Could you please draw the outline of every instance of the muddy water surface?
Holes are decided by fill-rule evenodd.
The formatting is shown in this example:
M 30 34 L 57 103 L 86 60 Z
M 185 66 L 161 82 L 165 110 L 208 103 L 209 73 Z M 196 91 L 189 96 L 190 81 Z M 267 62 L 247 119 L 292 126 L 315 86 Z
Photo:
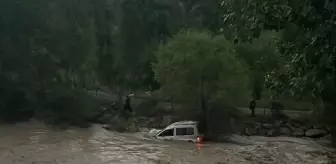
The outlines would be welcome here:
M 245 144 L 235 144 L 231 143 L 221 144 L 210 144 L 198 145 L 190 143 L 179 142 L 157 141 L 144 137 L 144 133 L 123 134 L 114 132 L 107 131 L 99 125 L 95 125 L 88 129 L 73 128 L 66 130 L 62 130 L 49 127 L 37 122 L 32 122 L 13 125 L 0 125 L 0 164 L 153 164 L 162 163 L 166 164 L 173 163 L 189 164 L 187 163 L 201 164 L 224 163 L 228 164 L 251 163 L 273 163 L 286 164 L 297 163 L 308 164 L 327 163 L 327 157 L 320 155 L 312 155 L 312 152 L 321 152 L 326 150 L 312 141 L 287 138 L 251 138 L 235 137 L 239 142 Z

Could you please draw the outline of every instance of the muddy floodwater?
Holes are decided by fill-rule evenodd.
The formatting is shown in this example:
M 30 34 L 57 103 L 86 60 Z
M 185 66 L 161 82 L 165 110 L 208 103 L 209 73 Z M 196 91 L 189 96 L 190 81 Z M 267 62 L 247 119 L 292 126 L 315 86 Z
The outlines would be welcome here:
M 199 145 L 191 143 L 153 140 L 144 136 L 145 132 L 129 134 L 124 134 L 108 131 L 102 128 L 101 125 L 95 125 L 88 129 L 71 128 L 67 130 L 56 129 L 37 122 L 32 122 L 13 125 L 0 125 L 0 164 L 156 164 L 160 163 L 167 164 L 186 164 L 190 163 L 197 164 L 246 164 L 260 164 L 264 163 L 289 164 L 320 164 L 328 163 L 328 157 L 322 153 L 327 149 L 311 141 L 302 139 L 286 138 L 243 137 L 235 137 L 232 141 L 237 140 L 240 144 L 234 143 L 210 143 Z

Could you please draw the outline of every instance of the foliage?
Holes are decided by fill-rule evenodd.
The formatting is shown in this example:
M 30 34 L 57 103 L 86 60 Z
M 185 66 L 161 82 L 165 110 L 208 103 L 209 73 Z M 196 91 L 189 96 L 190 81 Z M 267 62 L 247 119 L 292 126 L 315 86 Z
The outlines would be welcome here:
M 194 104 L 198 104 L 203 101 L 219 100 L 233 100 L 239 96 L 241 92 L 245 91 L 248 79 L 247 75 L 248 71 L 245 68 L 245 63 L 237 57 L 233 50 L 233 45 L 222 36 L 213 36 L 207 32 L 200 32 L 189 30 L 183 31 L 176 35 L 166 44 L 160 46 L 156 54 L 157 61 L 153 65 L 155 76 L 165 93 L 173 96 L 177 99 L 186 101 Z
M 236 51 L 239 56 L 244 60 L 245 60 L 249 67 L 250 71 L 250 77 L 251 81 L 250 85 L 252 92 L 252 97 L 258 100 L 262 99 L 261 98 L 261 93 L 264 86 L 264 82 L 266 73 L 271 70 L 282 67 L 281 63 L 283 62 L 279 52 L 275 44 L 279 39 L 279 33 L 272 31 L 263 31 L 258 38 L 252 39 L 251 42 L 242 42 L 236 45 Z
M 332 97 L 336 93 L 335 86 L 335 61 L 334 63 L 335 53 L 335 21 L 334 17 L 336 4 L 334 1 L 328 1 L 306 0 L 302 1 L 294 0 L 285 0 L 287 1 L 276 0 L 272 1 L 260 0 L 258 1 L 225 1 L 223 7 L 225 20 L 232 22 L 242 22 L 244 29 L 249 32 L 242 34 L 249 36 L 253 36 L 250 32 L 255 30 L 260 31 L 267 29 L 274 29 L 282 32 L 281 39 L 277 45 L 281 53 L 282 58 L 284 59 L 283 68 L 277 68 L 268 70 L 266 81 L 271 89 L 279 93 L 286 94 L 288 91 L 294 95 L 302 95 L 318 99 L 322 99 L 325 106 L 325 116 L 331 116 L 335 111 L 336 104 Z M 250 40 L 252 37 L 245 37 L 245 40 Z M 237 31 L 237 26 L 231 28 Z M 335 120 L 334 118 L 324 120 Z M 231 10 L 226 10 L 227 7 Z
M 82 116 L 82 105 L 78 103 L 82 101 L 90 102 L 88 97 L 84 98 L 86 93 L 83 89 L 85 86 L 82 79 L 93 72 L 89 69 L 94 65 L 94 57 L 91 55 L 95 48 L 92 43 L 94 42 L 93 36 L 94 30 L 92 22 L 90 1 L 83 1 L 79 2 L 71 1 L 47 1 L 38 0 L 33 2 L 29 1 L 9 1 L 5 0 L 0 2 L 1 19 L 0 20 L 1 31 L 0 40 L 0 73 L 2 85 L 0 87 L 2 100 L 1 118 L 5 120 L 11 120 L 15 121 L 29 118 L 40 113 L 54 113 L 53 117 L 68 117 L 70 112 L 73 116 L 78 115 L 77 119 L 84 119 L 86 114 Z M 69 113 L 65 114 L 59 109 L 54 108 L 55 104 L 59 104 Z M 82 90 L 82 94 L 77 94 L 77 90 Z M 50 97 L 59 97 L 56 99 L 47 99 Z M 85 121 L 83 120 L 77 120 L 74 122 Z M 86 107 L 93 109 L 91 105 Z M 72 92 L 76 92 L 76 94 L 69 94 Z
M 275 75 L 278 76 L 277 81 L 272 82 L 276 85 L 285 84 L 288 86 L 281 88 L 291 88 L 294 93 L 305 93 L 310 90 L 312 95 L 317 96 L 321 93 L 322 85 L 327 80 L 333 77 L 333 57 L 334 41 L 331 39 L 335 32 L 332 15 L 334 14 L 335 2 L 310 0 L 300 1 L 293 0 L 283 1 L 275 1 L 253 1 L 241 5 L 242 9 L 245 13 L 254 12 L 254 14 L 249 14 L 248 17 L 242 17 L 246 20 L 253 20 L 255 21 L 245 24 L 251 24 L 262 29 L 274 29 L 283 31 L 282 40 L 279 44 L 279 47 L 285 59 L 284 69 L 278 69 L 273 71 L 271 75 Z M 281 86 L 275 86 L 275 88 L 279 88 Z M 232 21 L 234 17 L 230 17 Z
M 42 108 L 35 110 L 35 115 L 39 118 L 53 124 L 66 124 L 77 125 L 81 126 L 85 125 L 87 120 L 93 116 L 97 115 L 99 111 L 97 110 L 99 107 L 98 102 L 91 98 L 85 91 L 81 90 L 67 90 L 64 88 L 54 89 L 49 91 L 46 96 L 46 103 Z
M 159 113 L 163 112 L 161 111 L 156 108 L 159 102 L 156 100 L 148 99 L 150 100 L 145 100 L 141 102 L 137 107 L 136 105 L 135 112 L 136 114 L 140 116 L 148 116 L 150 117 L 158 115 L 158 113 Z
M 234 103 L 234 100 L 245 98 L 246 88 L 253 89 L 253 97 L 260 98 L 264 83 L 270 89 L 278 94 L 308 95 L 317 99 L 321 98 L 329 109 L 334 109 L 336 105 L 333 96 L 336 92 L 335 67 L 335 2 L 314 0 L 255 0 L 251 1 L 241 0 L 89 0 L 33 0 L 1 0 L 0 5 L 0 119 L 8 121 L 26 120 L 32 117 L 36 117 L 54 122 L 67 122 L 73 124 L 79 124 L 97 113 L 95 100 L 87 95 L 88 89 L 96 89 L 105 86 L 119 95 L 120 106 L 123 96 L 130 92 L 157 89 L 161 87 L 162 93 L 172 100 L 194 105 L 198 108 L 206 109 L 210 101 L 217 101 Z M 189 30 L 178 32 L 188 28 L 197 30 L 206 29 L 213 33 Z M 156 104 L 151 102 L 142 106 Z

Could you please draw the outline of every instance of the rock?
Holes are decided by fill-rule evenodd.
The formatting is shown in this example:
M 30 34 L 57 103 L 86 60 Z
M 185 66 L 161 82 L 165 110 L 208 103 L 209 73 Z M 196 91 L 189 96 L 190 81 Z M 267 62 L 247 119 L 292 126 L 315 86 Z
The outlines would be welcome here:
M 317 125 L 313 125 L 313 129 L 323 129 L 327 130 L 327 127 L 324 125 L 319 124 Z
M 279 127 L 283 124 L 283 120 L 275 120 L 273 126 L 274 127 Z
M 329 140 L 330 140 L 331 142 L 332 138 L 331 134 L 329 134 L 325 136 L 320 139 Z
M 257 135 L 258 133 L 258 128 L 253 127 L 251 128 L 246 128 L 248 133 L 251 135 Z
M 262 123 L 262 127 L 267 129 L 271 129 L 273 126 L 273 125 L 268 123 L 264 123 L 263 125 Z
M 303 130 L 301 129 L 294 129 L 292 133 L 292 136 L 299 137 L 303 137 L 305 134 Z
M 248 130 L 248 128 L 244 128 L 244 134 L 248 136 L 250 136 L 251 135 Z
M 274 131 L 274 129 L 270 129 L 267 133 L 266 136 L 274 136 L 275 129 Z
M 318 129 L 316 128 L 315 128 L 311 125 L 303 125 L 302 128 L 304 131 L 307 131 L 311 129 Z
M 291 123 L 286 123 L 285 126 L 292 131 L 294 131 L 295 127 L 290 124 Z
M 299 123 L 297 122 L 290 122 L 291 127 L 295 128 L 299 128 L 303 126 Z
M 283 127 L 281 128 L 280 129 L 280 133 L 281 135 L 290 136 L 291 134 L 291 130 L 289 128 Z
M 254 125 L 255 127 L 260 128 L 262 127 L 262 123 L 258 122 L 257 121 Z
M 313 138 L 320 137 L 327 135 L 329 133 L 325 130 L 321 129 L 310 129 L 305 132 L 305 136 Z
M 258 130 L 260 131 L 258 132 L 260 136 L 267 136 L 267 132 L 270 130 L 262 128 Z
M 268 131 L 266 136 L 273 137 L 279 136 L 282 135 L 290 135 L 290 131 L 288 129 L 282 128 L 274 128 L 272 129 L 271 129 Z

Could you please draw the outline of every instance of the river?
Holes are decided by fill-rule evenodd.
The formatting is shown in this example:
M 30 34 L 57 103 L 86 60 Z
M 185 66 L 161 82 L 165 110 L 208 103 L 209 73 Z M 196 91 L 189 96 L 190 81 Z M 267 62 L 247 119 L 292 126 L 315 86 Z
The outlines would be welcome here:
M 258 164 L 264 163 L 289 164 L 310 164 L 327 163 L 327 156 L 312 152 L 324 152 L 326 149 L 312 141 L 300 139 L 288 138 L 236 137 L 245 144 L 224 143 L 220 144 L 210 143 L 201 145 L 190 143 L 152 140 L 144 136 L 144 133 L 131 133 L 133 134 L 111 132 L 101 128 L 101 125 L 94 125 L 88 129 L 72 128 L 65 130 L 50 127 L 38 122 L 33 121 L 28 123 L 23 123 L 12 125 L 0 125 L 0 164 L 160 164 L 158 163 L 167 164 L 186 164 L 190 163 L 199 164 L 243 164 L 247 163 Z

